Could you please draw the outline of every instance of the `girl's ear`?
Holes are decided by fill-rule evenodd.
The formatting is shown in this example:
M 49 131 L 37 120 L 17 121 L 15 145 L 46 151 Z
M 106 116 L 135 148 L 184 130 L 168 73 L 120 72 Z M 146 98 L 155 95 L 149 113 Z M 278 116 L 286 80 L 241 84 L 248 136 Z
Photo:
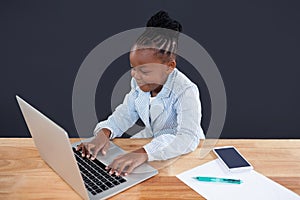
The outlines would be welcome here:
M 168 70 L 166 70 L 170 73 L 175 69 L 176 65 L 176 61 L 173 59 L 169 61 L 167 65 L 168 65 Z

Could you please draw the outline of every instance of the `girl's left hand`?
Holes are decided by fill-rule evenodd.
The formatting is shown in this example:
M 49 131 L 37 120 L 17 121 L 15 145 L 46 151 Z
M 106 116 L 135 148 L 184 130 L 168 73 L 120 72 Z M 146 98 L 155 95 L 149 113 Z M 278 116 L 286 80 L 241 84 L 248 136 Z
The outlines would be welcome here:
M 107 171 L 108 169 L 110 174 L 111 174 L 115 173 L 117 176 L 121 175 L 121 174 L 126 176 L 127 175 L 132 172 L 133 168 L 134 169 L 148 160 L 148 157 L 146 151 L 142 148 L 129 153 L 119 156 L 116 158 L 114 160 L 111 164 L 106 167 Z

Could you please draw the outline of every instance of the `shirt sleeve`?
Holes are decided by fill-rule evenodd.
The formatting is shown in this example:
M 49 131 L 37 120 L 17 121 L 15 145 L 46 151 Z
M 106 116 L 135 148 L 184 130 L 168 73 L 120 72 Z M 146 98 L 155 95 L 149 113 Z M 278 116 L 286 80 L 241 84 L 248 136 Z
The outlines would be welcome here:
M 132 81 L 131 84 L 131 90 L 125 97 L 123 103 L 118 106 L 113 113 L 109 116 L 107 120 L 99 122 L 96 126 L 94 130 L 94 135 L 96 135 L 101 129 L 106 128 L 110 130 L 111 132 L 110 139 L 112 139 L 116 137 L 119 137 L 127 130 L 134 125 L 134 123 L 139 119 L 138 114 L 135 108 L 135 100 L 137 95 L 136 91 Z
M 195 150 L 199 144 L 199 140 L 205 138 L 203 131 L 201 127 L 201 105 L 199 97 L 199 91 L 196 85 L 193 85 L 180 94 L 177 101 L 174 105 L 175 110 L 176 108 L 177 120 L 177 130 L 176 135 L 168 134 L 161 135 L 155 138 L 149 143 L 144 146 L 144 148 L 148 155 L 148 161 L 159 160 L 164 160 L 176 157 L 180 155 L 185 154 L 191 152 Z

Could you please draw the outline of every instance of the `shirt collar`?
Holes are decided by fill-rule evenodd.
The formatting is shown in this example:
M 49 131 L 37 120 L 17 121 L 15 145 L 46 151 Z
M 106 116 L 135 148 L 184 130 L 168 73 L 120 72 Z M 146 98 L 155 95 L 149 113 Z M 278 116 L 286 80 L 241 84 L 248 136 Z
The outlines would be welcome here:
M 163 86 L 162 90 L 157 94 L 157 97 L 162 98 L 169 97 L 169 96 L 171 92 L 173 87 L 174 81 L 175 78 L 177 73 L 177 69 L 175 68 L 168 76 L 167 80 Z

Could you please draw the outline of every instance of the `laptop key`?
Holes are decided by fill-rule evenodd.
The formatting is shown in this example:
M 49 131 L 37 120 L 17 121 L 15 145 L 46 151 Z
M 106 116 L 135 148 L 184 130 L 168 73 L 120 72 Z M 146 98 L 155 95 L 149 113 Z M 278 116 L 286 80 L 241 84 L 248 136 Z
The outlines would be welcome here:
M 95 185 L 91 187 L 93 188 L 91 189 L 95 190 L 99 187 Z
M 110 181 L 111 182 L 115 180 L 115 179 L 111 177 L 107 179 Z
M 92 188 L 87 185 L 85 185 L 88 190 L 91 191 L 92 191 Z
M 99 182 L 99 179 L 95 177 L 95 178 L 92 179 L 92 180 L 95 184 L 98 180 Z
M 95 167 L 95 170 L 100 171 L 101 169 L 101 168 L 95 165 L 94 169 Z
M 88 172 L 85 174 L 85 175 L 91 179 L 94 177 L 93 175 Z
M 125 182 L 127 181 L 123 178 L 118 181 L 121 183 Z
M 107 179 L 111 177 L 110 175 L 106 174 L 104 174 L 104 177 Z
M 102 186 L 98 186 L 104 191 L 109 189 L 110 188 L 105 185 L 100 185 Z
M 98 173 L 93 169 L 91 168 L 90 172 L 93 174 L 94 174 Z
M 103 177 L 98 178 L 103 182 L 104 182 L 108 181 Z
M 80 158 L 78 158 L 78 163 L 83 164 L 85 164 L 83 160 Z
M 110 188 L 114 187 L 114 185 L 110 182 L 106 182 L 105 184 Z
M 80 157 L 79 156 L 75 154 L 75 158 L 78 162 L 80 159 Z
M 90 165 L 95 169 L 97 166 L 98 165 L 94 164 L 94 162 L 91 162 Z
M 97 193 L 99 193 L 103 191 L 99 188 L 97 189 L 96 190 Z
M 100 178 L 102 175 L 99 173 L 97 172 L 94 174 L 96 178 L 97 177 L 99 180 Z
M 91 187 L 95 186 L 96 185 L 92 182 L 91 182 L 87 184 Z
M 90 183 L 92 181 L 90 179 L 86 179 L 85 181 L 86 183 Z
M 119 181 L 123 179 L 126 181 L 122 176 L 116 176 L 115 179 Z
M 103 175 L 101 176 L 108 178 L 106 177 L 110 177 L 110 175 L 109 175 L 104 171 L 99 172 Z
M 84 170 L 84 169 L 80 164 L 79 167 L 80 171 Z
M 94 191 L 92 191 L 90 192 L 94 195 L 98 194 Z
M 99 181 L 96 182 L 96 185 L 100 186 L 101 184 L 102 186 L 103 182 L 99 180 Z
M 116 181 L 111 182 L 115 185 L 119 185 L 120 183 L 119 182 L 115 180 Z
M 81 174 L 84 181 L 88 180 L 88 179 L 83 173 Z
M 91 167 L 87 165 L 86 164 L 85 168 L 90 171 L 91 171 Z

